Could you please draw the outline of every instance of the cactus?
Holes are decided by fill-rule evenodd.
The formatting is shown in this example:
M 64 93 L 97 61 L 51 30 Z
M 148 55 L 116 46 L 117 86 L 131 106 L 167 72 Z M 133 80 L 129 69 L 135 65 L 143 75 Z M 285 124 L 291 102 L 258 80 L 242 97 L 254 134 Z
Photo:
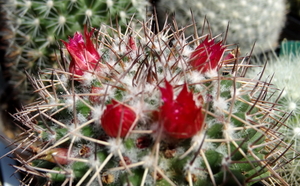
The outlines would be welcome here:
M 3 32 L 4 37 L 9 39 L 11 47 L 7 52 L 6 61 L 10 66 L 10 71 L 12 78 L 12 83 L 17 87 L 22 86 L 18 90 L 24 92 L 29 86 L 26 85 L 26 75 L 23 73 L 25 68 L 29 72 L 35 72 L 40 68 L 50 67 L 55 64 L 56 59 L 59 53 L 55 53 L 55 49 L 57 49 L 57 45 L 56 41 L 60 39 L 66 39 L 76 31 L 84 30 L 82 25 L 87 24 L 91 26 L 98 27 L 103 23 L 108 24 L 112 23 L 114 25 L 118 24 L 120 27 L 125 28 L 126 23 L 135 16 L 137 18 L 145 19 L 146 13 L 146 8 L 148 4 L 147 0 L 119 0 L 115 1 L 109 0 L 62 0 L 10 0 L 5 0 L 2 5 L 4 10 L 9 18 L 9 32 Z M 28 99 L 25 94 L 22 101 Z
M 279 36 L 285 21 L 285 0 L 275 0 L 277 1 L 269 0 L 262 1 L 256 0 L 244 0 L 238 1 L 224 0 L 220 1 L 216 0 L 200 0 L 196 1 L 190 0 L 185 1 L 183 0 L 175 0 L 170 3 L 166 0 L 159 0 L 157 3 L 157 12 L 160 17 L 165 17 L 166 14 L 175 14 L 175 19 L 179 27 L 184 26 L 191 20 L 191 10 L 196 23 L 203 22 L 205 17 L 211 22 L 210 29 L 215 33 L 221 33 L 225 31 L 229 23 L 230 26 L 228 32 L 231 37 L 228 38 L 227 42 L 238 44 L 244 54 L 250 51 L 254 44 L 254 42 L 256 46 L 253 54 L 257 54 L 271 50 L 276 48 Z M 191 27 L 186 29 L 186 33 L 191 34 L 195 31 Z M 172 16 L 170 16 L 170 21 L 172 21 Z M 161 24 L 165 24 L 162 21 Z M 200 31 L 202 29 L 196 29 Z
M 292 147 L 296 153 L 300 151 L 299 145 L 300 141 L 299 135 L 300 133 L 300 126 L 299 122 L 300 114 L 300 88 L 298 85 L 298 81 L 300 77 L 298 70 L 300 57 L 299 54 L 299 42 L 282 41 L 281 48 L 280 56 L 278 56 L 268 63 L 262 75 L 262 69 L 258 68 L 254 68 L 249 71 L 248 77 L 258 77 L 255 79 L 263 79 L 263 80 L 272 78 L 273 84 L 280 89 L 283 90 L 281 98 L 278 101 L 278 109 L 285 110 L 291 112 L 291 115 L 285 123 L 288 126 L 282 128 L 278 131 L 283 134 L 282 135 L 286 136 L 285 141 L 286 143 L 293 144 Z M 298 169 L 299 165 L 299 157 L 295 158 L 294 153 L 289 153 L 291 154 L 287 154 L 287 158 L 291 161 L 287 167 L 279 172 L 287 181 L 291 185 L 299 185 L 300 183 L 299 179 L 300 177 Z
M 21 165 L 15 166 L 18 170 L 26 173 L 25 184 L 31 184 L 34 177 L 38 185 L 126 185 L 250 185 L 261 180 L 267 182 L 275 181 L 281 185 L 289 185 L 275 172 L 289 161 L 284 159 L 285 152 L 290 151 L 277 131 L 283 124 L 285 112 L 280 113 L 276 108 L 276 103 L 268 102 L 267 97 L 273 95 L 277 89 L 271 89 L 270 83 L 252 80 L 244 77 L 247 67 L 247 58 L 237 56 L 234 51 L 227 50 L 220 35 L 213 38 L 209 33 L 191 41 L 187 40 L 181 31 L 173 31 L 168 25 L 157 33 L 152 32 L 152 19 L 140 23 L 139 30 L 135 30 L 129 25 L 124 33 L 109 26 L 102 25 L 99 30 L 85 30 L 83 35 L 78 32 L 67 41 L 63 41 L 65 57 L 58 64 L 59 69 L 45 69 L 40 72 L 38 77 L 29 77 L 40 99 L 26 106 L 12 116 L 24 131 L 13 144 L 18 145 L 10 152 L 16 154 Z M 27 157 L 19 156 L 20 151 L 30 153 Z
M 66 39 L 76 31 L 82 31 L 84 24 L 97 27 L 101 24 L 108 24 L 117 25 L 122 29 L 126 28 L 126 23 L 135 18 L 145 19 L 148 5 L 148 0 L 60 0 L 0 0 L 0 10 L 5 24 L 4 29 L 0 31 L 1 40 L 7 43 L 5 58 L 1 62 L 2 69 L 5 73 L 8 84 L 6 92 L 10 92 L 10 94 L 1 96 L 1 111 L 5 121 L 1 122 L 0 128 L 11 128 L 11 121 L 5 119 L 7 110 L 13 113 L 16 107 L 19 109 L 21 104 L 28 104 L 36 98 L 31 93 L 33 90 L 28 81 L 24 69 L 30 73 L 35 73 L 41 68 L 56 66 L 57 56 L 61 55 L 57 51 L 59 39 Z M 15 130 L 8 130 L 10 137 L 19 133 Z

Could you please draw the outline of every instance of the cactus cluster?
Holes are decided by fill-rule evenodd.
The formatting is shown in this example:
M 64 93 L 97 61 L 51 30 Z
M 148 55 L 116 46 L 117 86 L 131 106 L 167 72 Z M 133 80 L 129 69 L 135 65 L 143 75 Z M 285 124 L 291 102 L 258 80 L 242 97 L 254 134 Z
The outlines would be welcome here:
M 253 47 L 254 42 L 256 46 L 254 52 L 256 54 L 276 48 L 279 36 L 285 21 L 285 0 L 267 0 L 263 1 L 257 0 L 244 0 L 238 1 L 224 0 L 220 1 L 216 0 L 200 0 L 196 1 L 190 0 L 185 1 L 183 0 L 175 0 L 171 3 L 167 0 L 159 0 L 157 4 L 157 12 L 160 17 L 165 17 L 166 14 L 174 14 L 176 22 L 180 26 L 185 26 L 189 21 L 191 24 L 192 17 L 190 12 L 192 12 L 196 23 L 202 23 L 205 17 L 209 20 L 211 29 L 214 33 L 221 33 L 225 31 L 229 23 L 230 26 L 228 31 L 231 35 L 227 40 L 228 42 L 238 44 L 242 51 L 247 52 Z M 186 33 L 190 34 L 194 32 L 193 27 L 186 29 Z M 172 21 L 174 17 L 170 16 L 170 21 Z M 197 28 L 198 31 L 201 31 L 201 28 Z
M 63 55 L 57 69 L 45 69 L 39 72 L 38 77 L 30 77 L 31 82 L 40 97 L 37 101 L 26 106 L 12 116 L 24 131 L 14 143 L 17 147 L 10 152 L 16 154 L 19 165 L 14 167 L 27 174 L 22 181 L 26 184 L 33 183 L 55 185 L 155 185 L 160 186 L 173 185 L 250 185 L 259 181 L 289 185 L 275 172 L 288 162 L 284 157 L 289 148 L 283 141 L 283 137 L 277 132 L 283 125 L 285 112 L 278 111 L 276 102 L 268 102 L 277 89 L 272 89 L 269 82 L 255 81 L 245 77 L 248 66 L 248 58 L 240 57 L 233 51 L 227 49 L 221 36 L 213 37 L 209 33 L 193 39 L 185 37 L 181 30 L 172 30 L 172 26 L 165 26 L 159 33 L 154 33 L 151 19 L 146 22 L 141 22 L 138 31 L 129 25 L 125 32 L 103 25 L 97 30 L 85 30 L 83 35 L 78 32 L 67 41 L 62 41 L 65 47 L 62 51 Z M 26 158 L 20 151 L 29 153 Z
M 30 72 L 36 72 L 39 68 L 50 67 L 55 64 L 54 62 L 59 54 L 54 52 L 58 47 L 58 39 L 67 39 L 67 37 L 72 35 L 75 31 L 79 31 L 83 30 L 83 25 L 85 24 L 96 27 L 99 27 L 101 23 L 117 25 L 124 29 L 126 24 L 133 17 L 141 19 L 145 19 L 148 0 L 116 0 L 118 1 L 109 0 L 57 0 L 1 0 L 3 10 L 9 19 L 7 20 L 9 24 L 8 31 L 1 33 L 9 40 L 10 44 L 6 57 L 6 62 L 10 67 L 12 82 L 16 87 L 23 86 L 19 89 L 23 91 L 28 87 L 26 83 L 26 77 L 24 69 Z

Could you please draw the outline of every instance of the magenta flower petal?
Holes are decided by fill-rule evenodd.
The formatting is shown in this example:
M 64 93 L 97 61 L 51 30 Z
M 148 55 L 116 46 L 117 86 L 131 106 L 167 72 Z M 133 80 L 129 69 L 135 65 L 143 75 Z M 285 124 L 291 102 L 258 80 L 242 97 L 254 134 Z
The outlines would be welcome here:
M 208 41 L 208 37 L 206 37 L 204 41 L 199 45 L 191 55 L 190 58 L 190 65 L 200 72 L 203 73 L 207 72 L 210 70 L 217 69 L 220 64 L 220 62 L 226 48 L 222 46 L 222 45 L 221 41 L 217 43 L 213 40 Z
M 201 107 L 197 107 L 194 100 L 193 101 L 193 96 L 192 92 L 188 92 L 187 86 L 185 85 L 175 100 L 173 98 L 173 88 L 170 83 L 166 81 L 166 88 L 160 88 L 162 96 L 162 99 L 164 103 L 160 108 L 159 113 L 159 118 L 162 123 L 165 132 L 170 136 L 178 139 L 189 138 L 195 135 L 199 131 L 201 130 L 204 120 L 203 113 L 202 115 Z
M 72 59 L 70 63 L 69 70 L 69 72 L 73 73 L 77 75 L 82 75 L 87 71 L 99 71 L 101 66 L 101 64 L 99 64 L 100 58 L 100 56 L 93 44 L 91 39 L 92 35 L 92 31 L 88 32 L 86 27 L 84 31 L 85 41 L 84 40 L 82 34 L 77 32 L 74 34 L 73 38 L 69 38 L 69 43 L 62 41 L 66 47 Z

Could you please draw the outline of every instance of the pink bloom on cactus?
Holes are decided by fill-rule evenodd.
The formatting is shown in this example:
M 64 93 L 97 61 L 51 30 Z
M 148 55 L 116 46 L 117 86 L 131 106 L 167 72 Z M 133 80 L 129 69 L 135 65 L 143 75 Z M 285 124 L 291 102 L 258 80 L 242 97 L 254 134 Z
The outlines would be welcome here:
M 190 65 L 200 72 L 205 73 L 209 71 L 209 70 L 213 70 L 219 67 L 222 57 L 226 48 L 222 46 L 222 42 L 215 43 L 215 40 L 213 39 L 209 41 L 208 37 L 206 37 L 204 41 L 199 45 L 191 55 L 190 58 Z
M 185 85 L 175 100 L 173 98 L 173 88 L 167 80 L 165 83 L 166 88 L 159 87 L 162 95 L 163 104 L 160 108 L 159 114 L 159 118 L 163 125 L 165 132 L 170 136 L 174 138 L 180 139 L 189 138 L 195 135 L 201 129 L 204 122 L 204 117 L 201 110 L 201 107 L 197 107 L 193 98 L 193 93 L 188 91 L 187 85 Z
M 100 57 L 100 56 L 95 47 L 91 39 L 91 38 L 93 31 L 90 32 L 89 33 L 85 27 L 84 32 L 85 42 L 81 33 L 76 32 L 73 38 L 69 38 L 69 43 L 62 41 L 66 47 L 72 59 L 70 63 L 69 70 L 69 72 L 73 73 L 77 75 L 82 75 L 87 71 L 96 71 L 100 70 L 101 64 L 99 63 Z
M 127 105 L 121 103 L 114 100 L 112 100 L 112 103 L 107 105 L 101 117 L 101 124 L 106 134 L 112 137 L 117 137 L 120 129 L 120 137 L 125 137 L 134 124 L 136 120 L 137 116 L 134 110 Z

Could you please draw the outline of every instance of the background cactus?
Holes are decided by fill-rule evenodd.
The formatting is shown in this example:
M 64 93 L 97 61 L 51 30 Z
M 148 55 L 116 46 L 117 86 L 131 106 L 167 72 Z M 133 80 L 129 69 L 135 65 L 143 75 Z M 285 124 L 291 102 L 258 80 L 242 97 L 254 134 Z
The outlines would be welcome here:
M 260 78 L 263 80 L 272 79 L 272 83 L 277 87 L 283 90 L 282 95 L 278 102 L 279 103 L 278 107 L 283 110 L 291 112 L 291 116 L 289 118 L 285 123 L 287 126 L 278 131 L 287 137 L 285 138 L 286 143 L 293 144 L 292 148 L 298 152 L 300 151 L 299 144 L 300 125 L 299 121 L 300 117 L 300 89 L 298 85 L 299 76 L 298 69 L 300 57 L 299 54 L 299 42 L 284 41 L 281 45 L 281 50 L 280 55 L 268 63 L 263 71 L 259 68 L 254 68 L 249 71 L 248 77 L 257 77 L 256 79 Z M 285 169 L 281 169 L 280 172 L 285 178 L 290 185 L 299 185 L 300 183 L 299 178 L 300 176 L 298 171 L 299 167 L 299 157 L 293 159 L 295 154 L 291 153 L 286 156 L 292 161 Z
M 109 0 L 98 0 L 96 1 L 82 0 L 73 1 L 73 0 L 21 0 L 6 0 L 1 2 L 3 7 L 3 11 L 7 14 L 9 25 L 6 32 L 0 33 L 11 41 L 6 56 L 6 63 L 9 63 L 12 78 L 12 82 L 16 87 L 23 86 L 18 89 L 22 91 L 26 90 L 26 75 L 23 73 L 24 69 L 31 73 L 36 71 L 41 67 L 50 67 L 55 64 L 56 58 L 59 53 L 54 52 L 57 47 L 57 41 L 60 39 L 66 39 L 76 31 L 83 31 L 83 25 L 87 24 L 91 26 L 98 27 L 103 23 L 108 24 L 118 25 L 123 28 L 126 23 L 135 15 L 136 18 L 145 19 L 148 1 L 144 0 L 119 0 L 115 1 Z M 26 96 L 23 100 L 29 99 Z
M 249 185 L 260 180 L 265 182 L 272 181 L 282 185 L 289 185 L 275 172 L 288 162 L 283 156 L 290 148 L 282 142 L 283 138 L 277 131 L 283 124 L 285 112 L 276 110 L 276 103 L 268 102 L 267 98 L 273 95 L 277 89 L 271 89 L 270 84 L 262 81 L 254 81 L 244 77 L 247 68 L 246 59 L 238 56 L 227 50 L 221 38 L 204 35 L 189 42 L 180 31 L 174 31 L 168 26 L 156 34 L 152 32 L 152 20 L 141 24 L 139 31 L 127 26 L 126 33 L 102 24 L 94 39 L 92 32 L 86 31 L 83 36 L 78 32 L 64 44 L 71 57 L 63 58 L 56 69 L 46 69 L 40 72 L 38 78 L 30 77 L 32 83 L 40 97 L 38 101 L 26 106 L 13 116 L 24 131 L 14 143 L 19 145 L 11 152 L 16 154 L 21 165 L 14 167 L 27 174 L 23 182 L 30 183 L 35 176 L 40 185 L 44 183 L 62 185 L 68 184 L 85 185 L 95 184 L 100 185 L 121 185 L 127 183 L 131 185 L 208 185 Z M 20 149 L 31 154 L 27 157 L 23 158 L 16 152 Z
M 284 25 L 286 9 L 285 8 L 285 0 L 267 0 L 263 1 L 255 0 L 244 0 L 238 1 L 224 0 L 220 1 L 216 0 L 200 0 L 196 1 L 190 0 L 185 1 L 181 0 L 175 0 L 170 3 L 166 0 L 159 0 L 157 3 L 157 10 L 159 17 L 165 17 L 166 14 L 175 14 L 176 21 L 179 27 L 183 26 L 192 21 L 190 11 L 191 9 L 196 23 L 202 23 L 205 17 L 209 20 L 211 30 L 215 33 L 223 33 L 226 29 L 229 22 L 230 25 L 228 42 L 238 44 L 243 54 L 245 54 L 250 51 L 254 43 L 257 43 L 253 54 L 256 54 L 276 48 L 280 33 Z M 194 28 L 191 27 L 186 29 L 186 33 L 190 34 L 194 32 Z M 202 29 L 198 27 L 199 33 Z M 170 21 L 172 21 L 172 16 L 170 16 Z M 162 21 L 161 24 L 165 24 Z

